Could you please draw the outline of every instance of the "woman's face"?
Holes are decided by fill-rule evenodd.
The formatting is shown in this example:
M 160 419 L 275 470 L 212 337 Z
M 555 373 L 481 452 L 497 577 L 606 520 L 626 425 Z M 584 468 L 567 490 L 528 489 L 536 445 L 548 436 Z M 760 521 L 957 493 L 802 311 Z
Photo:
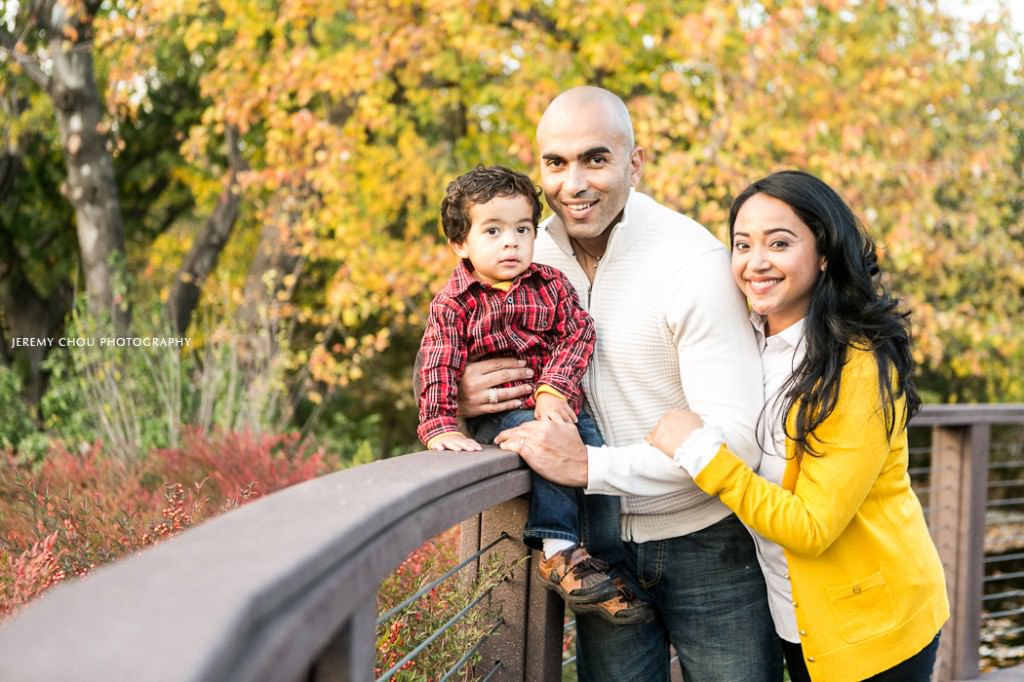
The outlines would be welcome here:
M 767 318 L 768 335 L 775 335 L 806 316 L 815 282 L 825 265 L 825 258 L 818 254 L 815 235 L 797 216 L 787 203 L 764 194 L 755 194 L 742 205 L 733 227 L 732 270 L 735 281 L 746 297 L 751 309 Z

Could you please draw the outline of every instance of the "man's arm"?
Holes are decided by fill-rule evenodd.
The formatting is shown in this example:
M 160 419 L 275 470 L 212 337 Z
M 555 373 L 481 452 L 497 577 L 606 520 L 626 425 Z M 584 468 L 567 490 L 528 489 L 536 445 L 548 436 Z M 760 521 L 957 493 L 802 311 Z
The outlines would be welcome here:
M 587 493 L 647 496 L 675 492 L 685 483 L 694 484 L 688 474 L 652 445 L 646 442 L 620 447 L 597 447 L 584 445 L 574 425 L 547 421 L 532 421 L 502 432 L 496 437 L 495 442 L 503 449 L 517 452 L 535 472 L 550 481 L 564 486 L 586 488 Z M 590 484 L 596 477 L 604 480 L 602 488 Z M 600 467 L 606 470 L 599 474 L 593 470 Z
M 736 287 L 730 271 L 728 252 L 717 249 L 692 260 L 677 276 L 671 295 L 680 304 L 670 309 L 668 322 L 673 332 L 678 355 L 681 381 L 688 409 L 700 416 L 705 423 L 716 425 L 722 429 L 730 449 L 756 470 L 760 461 L 761 452 L 755 438 L 755 426 L 764 402 L 762 367 L 745 300 Z

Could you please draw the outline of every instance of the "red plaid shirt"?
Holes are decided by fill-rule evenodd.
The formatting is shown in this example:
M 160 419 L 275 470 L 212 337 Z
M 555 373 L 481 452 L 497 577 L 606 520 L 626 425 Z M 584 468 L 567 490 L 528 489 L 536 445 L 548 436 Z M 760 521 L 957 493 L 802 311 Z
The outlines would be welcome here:
M 418 436 L 425 443 L 439 434 L 459 431 L 456 417 L 458 381 L 467 363 L 494 357 L 515 357 L 526 360 L 537 386 L 544 384 L 562 393 L 577 414 L 582 406 L 581 382 L 594 348 L 595 336 L 593 320 L 580 306 L 574 287 L 560 271 L 548 266 L 533 264 L 515 280 L 506 292 L 478 281 L 461 260 L 446 285 L 433 299 L 421 348 L 419 419 Z M 524 400 L 524 408 L 533 409 L 535 402 L 532 395 Z

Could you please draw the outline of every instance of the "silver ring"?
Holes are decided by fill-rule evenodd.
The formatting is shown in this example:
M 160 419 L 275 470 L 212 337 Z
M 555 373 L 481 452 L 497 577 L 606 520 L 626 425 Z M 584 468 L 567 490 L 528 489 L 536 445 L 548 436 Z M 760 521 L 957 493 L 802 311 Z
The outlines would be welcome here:
M 490 387 L 487 392 L 488 399 L 488 403 L 493 405 L 498 403 L 498 389 L 495 387 Z

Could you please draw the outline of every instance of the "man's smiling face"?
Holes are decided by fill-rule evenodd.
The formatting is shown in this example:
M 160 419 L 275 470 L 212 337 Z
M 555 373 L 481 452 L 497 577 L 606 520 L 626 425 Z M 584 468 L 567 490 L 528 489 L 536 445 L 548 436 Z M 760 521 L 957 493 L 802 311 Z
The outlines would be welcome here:
M 541 168 L 541 184 L 549 206 L 565 225 L 570 237 L 581 240 L 592 240 L 598 238 L 617 221 L 626 204 L 631 186 L 638 182 L 643 163 L 643 150 L 632 145 L 631 130 L 623 130 L 622 118 L 600 102 L 582 101 L 556 103 L 546 112 L 536 130 Z

